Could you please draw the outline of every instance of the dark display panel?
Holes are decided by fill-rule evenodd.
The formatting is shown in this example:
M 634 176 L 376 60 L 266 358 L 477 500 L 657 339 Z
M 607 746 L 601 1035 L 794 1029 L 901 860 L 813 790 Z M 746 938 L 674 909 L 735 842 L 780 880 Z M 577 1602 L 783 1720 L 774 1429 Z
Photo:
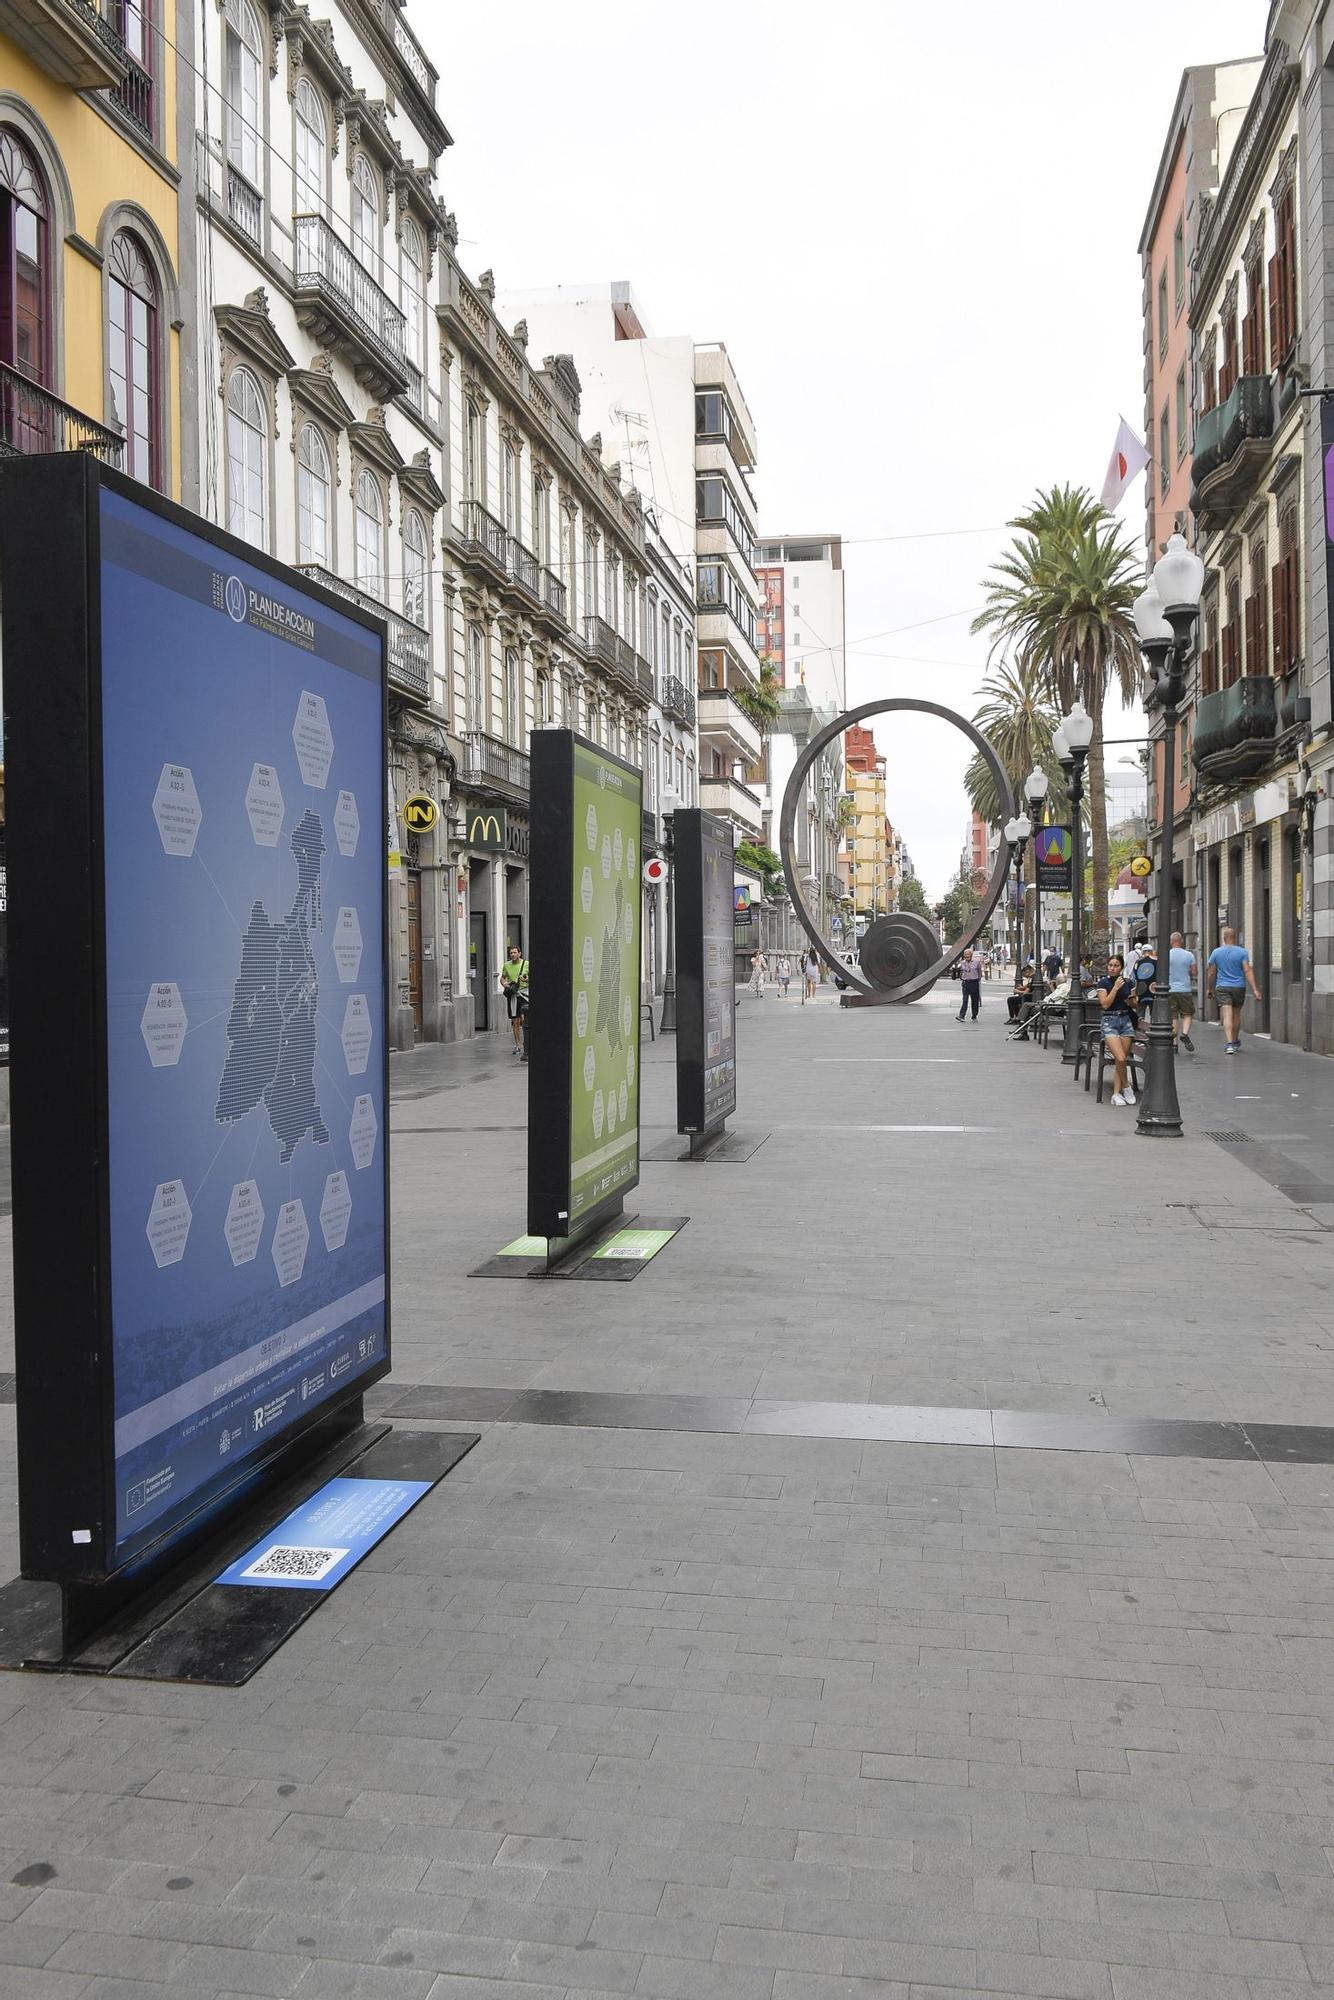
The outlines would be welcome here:
M 696 1135 L 717 1128 L 736 1108 L 735 974 L 734 969 L 734 856 L 732 827 L 729 821 L 696 809 L 680 810 L 674 816 L 674 888 L 677 976 L 677 1110 L 679 1132 Z

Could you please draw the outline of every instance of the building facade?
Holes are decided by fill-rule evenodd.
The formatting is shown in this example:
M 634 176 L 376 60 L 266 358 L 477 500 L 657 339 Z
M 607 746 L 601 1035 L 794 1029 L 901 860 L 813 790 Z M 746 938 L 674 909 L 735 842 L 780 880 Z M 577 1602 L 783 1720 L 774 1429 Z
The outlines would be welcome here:
M 1304 1014 L 1303 835 L 1299 780 L 1311 723 L 1310 628 L 1306 584 L 1307 545 L 1302 335 L 1307 246 L 1300 224 L 1299 74 L 1291 50 L 1272 40 L 1195 248 L 1190 320 L 1196 383 L 1196 414 L 1189 502 L 1206 577 L 1191 718 L 1177 769 L 1189 768 L 1193 783 L 1189 841 L 1168 888 L 1175 924 L 1195 934 L 1202 954 L 1214 947 L 1224 926 L 1234 926 L 1250 949 L 1261 991 L 1250 1026 L 1300 1044 Z
M 0 450 L 8 454 L 85 449 L 166 495 L 193 505 L 198 487 L 195 325 L 195 230 L 189 192 L 193 174 L 194 15 L 175 0 L 97 0 L 54 6 L 48 0 L 11 0 L 0 17 Z
M 1182 75 L 1140 238 L 1146 438 L 1151 459 L 1146 478 L 1146 566 L 1150 570 L 1172 532 L 1195 536 L 1191 505 L 1194 430 L 1200 413 L 1192 354 L 1190 303 L 1192 269 L 1214 197 L 1227 170 L 1261 66 L 1260 58 L 1226 64 L 1191 67 Z M 1196 918 L 1190 822 L 1193 781 L 1190 748 L 1194 700 L 1182 705 L 1171 786 L 1180 919 L 1194 941 Z M 1150 705 L 1149 722 L 1156 806 L 1160 812 L 1164 794 L 1161 720 Z
M 889 823 L 886 812 L 885 759 L 878 752 L 873 732 L 859 725 L 852 725 L 845 733 L 843 745 L 847 792 L 851 817 L 847 829 L 847 883 L 858 936 L 871 923 L 894 908 L 889 847 Z

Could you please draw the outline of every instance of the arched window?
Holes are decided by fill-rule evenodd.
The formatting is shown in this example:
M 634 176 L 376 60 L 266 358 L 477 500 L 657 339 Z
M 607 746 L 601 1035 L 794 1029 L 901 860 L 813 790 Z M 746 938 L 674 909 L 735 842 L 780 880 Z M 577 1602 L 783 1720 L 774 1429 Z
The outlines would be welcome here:
M 415 223 L 409 219 L 405 224 L 401 257 L 401 306 L 406 322 L 405 337 L 407 358 L 414 368 L 424 374 L 425 293 L 426 289 L 424 245 Z
M 467 396 L 464 406 L 463 442 L 463 488 L 465 500 L 482 501 L 485 496 L 484 465 L 484 445 L 481 413 L 473 397 Z
M 108 283 L 108 358 L 112 419 L 125 436 L 125 472 L 146 483 L 157 486 L 160 476 L 160 391 L 158 361 L 158 291 L 153 271 L 139 241 L 123 230 L 112 238 L 107 261 Z
M 249 0 L 225 0 L 225 126 L 227 157 L 257 191 L 261 185 L 261 125 L 263 42 L 257 17 Z
M 357 478 L 355 493 L 355 536 L 356 580 L 360 588 L 377 599 L 382 599 L 384 591 L 384 540 L 383 505 L 379 485 L 370 472 L 364 470 Z
M 404 581 L 403 602 L 405 615 L 423 628 L 428 628 L 428 589 L 429 545 L 427 533 L 421 514 L 414 509 L 408 512 L 404 525 Z
M 49 209 L 44 185 L 35 161 L 12 131 L 0 127 L 0 360 L 37 384 L 49 385 L 51 377 L 50 277 L 48 219 Z M 50 448 L 40 436 L 27 437 L 27 423 L 17 416 L 11 428 L 0 426 L 7 441 L 25 452 Z
M 226 418 L 228 474 L 228 528 L 234 535 L 263 547 L 267 545 L 267 482 L 266 469 L 267 437 L 262 396 L 256 379 L 246 368 L 236 368 L 229 378 L 226 396 Z
M 332 477 L 327 449 L 320 431 L 311 423 L 302 424 L 298 438 L 297 453 L 298 561 L 331 568 Z
M 327 169 L 327 129 L 323 107 L 316 91 L 309 79 L 303 77 L 298 84 L 294 105 L 294 141 L 295 209 L 297 213 L 323 213 L 326 207 Z
M 377 281 L 379 272 L 381 231 L 380 224 L 379 189 L 375 174 L 364 154 L 359 153 L 354 162 L 351 196 L 352 244 L 355 255 Z
M 540 672 L 535 678 L 535 725 L 540 728 L 552 727 L 554 723 L 554 693 L 552 675 Z

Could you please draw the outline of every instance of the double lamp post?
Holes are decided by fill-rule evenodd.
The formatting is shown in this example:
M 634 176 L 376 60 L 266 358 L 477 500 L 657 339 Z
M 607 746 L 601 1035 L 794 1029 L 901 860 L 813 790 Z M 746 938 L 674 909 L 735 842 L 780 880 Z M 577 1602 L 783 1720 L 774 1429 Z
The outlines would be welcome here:
M 1145 1087 L 1138 1106 L 1137 1131 L 1144 1136 L 1181 1136 L 1182 1123 L 1176 1087 L 1170 989 L 1170 961 L 1173 909 L 1175 790 L 1175 735 L 1178 709 L 1185 690 L 1185 676 L 1192 655 L 1205 574 L 1204 563 L 1187 546 L 1181 534 L 1172 535 L 1143 593 L 1134 601 L 1133 616 L 1149 672 L 1149 691 L 1155 695 L 1163 721 L 1163 759 L 1159 798 L 1161 826 L 1157 886 L 1157 966 L 1146 1055 Z
M 1082 893 L 1083 853 L 1081 811 L 1083 795 L 1083 767 L 1093 735 L 1093 722 L 1086 712 L 1082 700 L 1076 699 L 1070 712 L 1054 732 L 1052 745 L 1065 773 L 1072 811 L 1072 883 L 1073 899 L 1070 996 L 1066 1007 L 1063 1061 L 1075 1062 L 1085 1005 L 1080 970 L 1082 958 Z M 1008 821 L 1003 831 L 1016 867 L 1015 903 L 1020 915 L 1020 936 L 1022 953 L 1022 880 L 1025 851 L 1035 823 L 1040 826 L 1049 785 L 1047 774 L 1036 764 L 1024 783 L 1024 797 L 1031 811 Z M 1034 969 L 1030 1008 L 1035 1013 L 1045 997 L 1041 926 L 1041 878 L 1035 879 Z

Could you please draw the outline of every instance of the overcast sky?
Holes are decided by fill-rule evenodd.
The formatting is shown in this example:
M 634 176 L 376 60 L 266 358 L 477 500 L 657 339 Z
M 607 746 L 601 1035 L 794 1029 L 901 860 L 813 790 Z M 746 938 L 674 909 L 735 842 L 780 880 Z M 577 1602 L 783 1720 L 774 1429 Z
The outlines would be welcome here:
M 411 15 L 441 73 L 441 108 L 456 142 L 442 162 L 442 191 L 458 217 L 464 269 L 494 268 L 501 289 L 628 277 L 655 332 L 726 341 L 758 426 L 761 531 L 841 530 L 846 543 L 850 702 L 912 693 L 972 712 L 986 649 L 967 632 L 1006 521 L 1039 486 L 1070 479 L 1100 489 L 1120 412 L 1143 431 L 1139 235 L 1182 67 L 1260 53 L 1266 0 L 1119 0 L 1110 8 L 1063 0 L 956 0 L 952 6 L 849 0 L 669 11 L 590 1 L 511 0 L 502 11 L 418 3 Z M 931 897 L 942 893 L 963 844 L 965 740 L 943 726 L 884 722 L 876 733 L 889 761 L 890 815 L 905 834 Z M 1121 510 L 1138 546 L 1144 527 L 1138 490 Z M 1140 719 L 1108 714 L 1108 735 L 1133 734 Z

